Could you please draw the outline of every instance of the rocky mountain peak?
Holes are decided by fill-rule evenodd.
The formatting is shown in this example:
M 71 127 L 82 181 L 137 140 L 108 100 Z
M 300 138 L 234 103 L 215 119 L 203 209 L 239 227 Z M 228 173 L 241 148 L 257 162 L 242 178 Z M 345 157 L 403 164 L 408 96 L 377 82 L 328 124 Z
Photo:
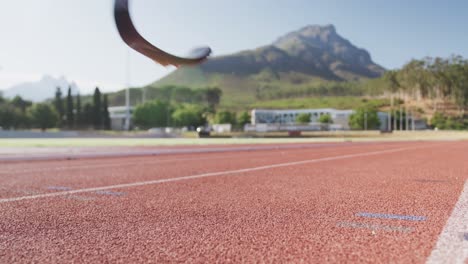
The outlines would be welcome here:
M 206 80 L 212 76 L 235 76 L 246 79 L 255 79 L 257 75 L 267 71 L 272 72 L 275 76 L 294 75 L 308 76 L 308 78 L 317 78 L 325 80 L 342 81 L 358 80 L 364 78 L 375 78 L 380 76 L 384 73 L 385 69 L 373 62 L 369 53 L 365 50 L 357 47 L 338 33 L 334 25 L 310 25 L 284 35 L 271 44 L 232 54 L 211 58 L 205 63 L 197 67 L 199 80 Z M 181 83 L 177 80 L 188 80 L 182 84 L 192 83 L 190 75 L 183 70 L 179 70 L 164 79 L 159 83 Z

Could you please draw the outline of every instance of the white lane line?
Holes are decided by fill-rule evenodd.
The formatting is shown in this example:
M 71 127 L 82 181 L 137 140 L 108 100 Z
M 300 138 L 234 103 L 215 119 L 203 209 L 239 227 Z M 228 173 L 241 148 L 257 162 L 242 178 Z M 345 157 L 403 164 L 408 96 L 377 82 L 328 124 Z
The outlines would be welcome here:
M 36 199 L 51 197 L 63 196 L 80 193 L 93 192 L 106 190 L 126 188 L 165 183 L 189 180 L 233 174 L 237 174 L 270 169 L 284 167 L 331 161 L 361 157 L 400 152 L 407 150 L 412 150 L 416 149 L 427 148 L 427 146 L 423 147 L 416 147 L 402 148 L 369 152 L 354 154 L 343 155 L 331 157 L 308 160 L 276 164 L 242 169 L 209 173 L 165 179 L 156 180 L 122 184 L 99 187 L 80 189 L 75 190 L 43 194 L 19 197 L 12 198 L 0 199 L 0 203 L 16 202 L 18 201 Z
M 467 180 L 458 201 L 453 210 L 442 232 L 439 237 L 436 245 L 426 263 L 430 264 L 435 263 L 460 263 L 462 264 L 468 261 L 468 240 L 464 237 L 468 232 L 468 180 Z
M 219 159 L 226 159 L 232 157 L 238 157 L 238 155 L 222 155 L 215 157 L 207 157 L 187 158 L 165 159 L 156 160 L 140 162 L 137 161 L 133 162 L 110 163 L 91 165 L 77 165 L 48 168 L 31 169 L 27 169 L 7 171 L 0 171 L 0 175 L 4 174 L 8 175 L 15 174 L 20 174 L 35 173 L 57 171 L 80 170 L 107 168 L 118 167 L 133 166 L 148 165 L 184 161 L 212 160 Z M 256 154 L 249 154 L 249 157 L 263 157 L 279 155 L 276 153 L 270 154 L 262 153 Z M 300 149 L 300 151 L 308 152 L 312 150 L 316 150 L 319 148 L 310 148 L 308 149 Z M 346 149 L 352 150 L 351 149 L 359 148 L 362 146 L 346 146 Z M 285 152 L 290 150 L 289 149 L 285 149 Z M 335 148 L 330 150 L 336 150 Z

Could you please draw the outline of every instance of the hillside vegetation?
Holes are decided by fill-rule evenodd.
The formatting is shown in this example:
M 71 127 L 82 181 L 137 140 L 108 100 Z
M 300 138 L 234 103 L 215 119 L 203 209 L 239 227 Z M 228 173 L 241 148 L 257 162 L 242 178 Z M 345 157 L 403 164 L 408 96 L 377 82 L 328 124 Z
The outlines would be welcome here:
M 308 26 L 296 31 L 286 34 L 271 44 L 251 50 L 244 51 L 229 55 L 210 58 L 207 62 L 199 66 L 180 68 L 167 76 L 147 86 L 148 89 L 170 85 L 186 86 L 191 88 L 208 87 L 218 87 L 223 91 L 222 106 L 235 109 L 242 107 L 247 107 L 251 104 L 262 101 L 309 96 L 343 96 L 350 95 L 361 96 L 366 94 L 370 91 L 363 90 L 361 83 L 369 79 L 380 77 L 385 71 L 382 67 L 372 61 L 370 54 L 365 50 L 354 46 L 351 42 L 340 36 L 333 25 L 324 26 Z
M 440 113 L 434 121 L 445 123 L 440 127 L 450 127 L 464 118 L 468 100 L 467 61 L 461 57 L 454 56 L 449 58 L 426 58 L 419 60 L 412 60 L 400 69 L 386 72 L 384 68 L 373 62 L 369 53 L 365 50 L 354 46 L 351 42 L 340 36 L 332 25 L 325 26 L 308 26 L 281 37 L 270 45 L 229 55 L 210 58 L 206 63 L 196 67 L 180 68 L 167 76 L 143 88 L 131 90 L 132 106 L 142 102 L 144 93 L 147 100 L 155 99 L 180 102 L 176 93 L 185 90 L 202 91 L 210 87 L 217 87 L 223 92 L 218 109 L 239 112 L 260 108 L 322 108 L 355 109 L 363 107 L 377 108 L 384 111 L 400 112 L 430 121 L 436 113 Z M 109 95 L 111 105 L 122 105 L 124 101 L 124 91 Z M 191 95 L 197 92 L 186 92 Z

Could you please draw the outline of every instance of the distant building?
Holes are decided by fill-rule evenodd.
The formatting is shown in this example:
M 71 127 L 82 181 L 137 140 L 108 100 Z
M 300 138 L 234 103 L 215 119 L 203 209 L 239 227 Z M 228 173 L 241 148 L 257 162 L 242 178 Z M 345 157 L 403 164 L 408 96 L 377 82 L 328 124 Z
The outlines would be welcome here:
M 279 130 L 292 129 L 298 126 L 296 122 L 297 118 L 300 114 L 311 114 L 311 120 L 309 124 L 305 125 L 300 125 L 300 130 L 350 130 L 349 123 L 349 118 L 354 112 L 354 110 L 340 110 L 329 108 L 325 108 L 323 109 L 298 109 L 278 110 L 256 109 L 252 110 L 251 115 L 251 122 L 252 126 L 258 126 L 264 130 L 270 127 L 268 130 Z M 387 130 L 388 118 L 388 113 L 379 112 L 378 115 L 381 125 L 379 130 Z M 325 127 L 319 121 L 320 117 L 324 115 L 330 115 L 334 123 Z
M 230 124 L 213 124 L 211 127 L 212 131 L 218 133 L 230 133 L 232 130 L 232 125 Z
M 113 107 L 109 107 L 108 109 L 111 121 L 111 129 L 114 130 L 119 130 L 117 131 L 125 130 L 125 124 L 127 107 L 125 106 L 117 106 Z M 133 125 L 132 118 L 134 107 L 130 107 L 130 127 L 134 126 Z

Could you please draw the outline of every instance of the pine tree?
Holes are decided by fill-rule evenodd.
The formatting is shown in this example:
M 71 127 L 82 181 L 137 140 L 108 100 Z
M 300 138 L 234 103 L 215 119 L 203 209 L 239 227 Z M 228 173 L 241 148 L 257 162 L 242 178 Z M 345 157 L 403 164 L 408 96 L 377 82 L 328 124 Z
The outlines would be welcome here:
M 93 105 L 93 115 L 94 119 L 93 120 L 93 124 L 95 129 L 101 129 L 102 127 L 102 118 L 101 105 L 101 95 L 100 91 L 98 87 L 97 86 L 94 92 L 93 99 L 94 104 Z
M 92 104 L 88 103 L 87 102 L 84 106 L 83 113 L 83 117 L 82 124 L 84 128 L 89 129 L 94 123 L 94 117 L 93 108 Z
M 66 111 L 66 117 L 67 125 L 68 129 L 73 129 L 74 125 L 74 121 L 75 117 L 74 115 L 73 98 L 71 92 L 71 85 L 68 90 L 67 98 Z
M 111 122 L 109 113 L 108 108 L 108 98 L 106 93 L 103 97 L 102 115 L 103 124 L 103 128 L 106 130 L 110 130 L 111 128 Z
M 57 87 L 56 90 L 54 104 L 55 109 L 58 115 L 57 127 L 61 128 L 62 126 L 64 114 L 64 107 L 62 97 L 61 87 Z
M 78 128 L 82 128 L 83 126 L 83 115 L 81 107 L 81 100 L 79 92 L 76 97 L 76 108 L 75 123 L 75 127 Z

